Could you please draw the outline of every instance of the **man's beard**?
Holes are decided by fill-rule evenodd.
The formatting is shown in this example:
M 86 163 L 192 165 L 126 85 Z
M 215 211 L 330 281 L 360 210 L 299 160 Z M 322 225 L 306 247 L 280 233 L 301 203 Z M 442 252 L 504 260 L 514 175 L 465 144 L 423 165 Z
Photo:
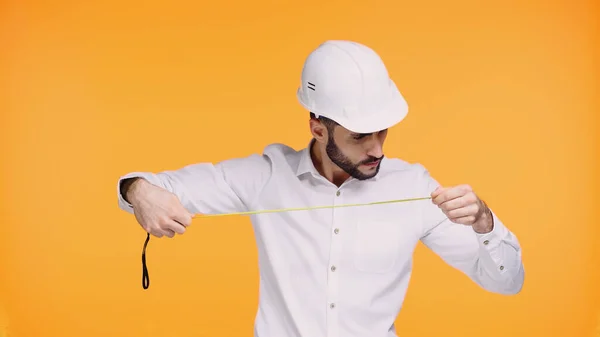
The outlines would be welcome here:
M 381 164 L 381 160 L 378 164 L 375 170 L 372 174 L 365 174 L 360 171 L 359 168 L 360 165 L 374 162 L 383 158 L 383 155 L 379 158 L 371 156 L 369 158 L 358 163 L 354 163 L 342 153 L 338 146 L 336 145 L 332 135 L 330 135 L 326 147 L 326 152 L 329 157 L 331 161 L 352 177 L 358 180 L 366 180 L 372 178 L 378 174 Z

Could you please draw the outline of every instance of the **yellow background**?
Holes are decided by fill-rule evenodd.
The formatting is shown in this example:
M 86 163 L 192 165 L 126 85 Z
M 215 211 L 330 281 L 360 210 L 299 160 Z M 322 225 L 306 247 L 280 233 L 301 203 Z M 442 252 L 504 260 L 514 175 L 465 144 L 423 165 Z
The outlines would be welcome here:
M 421 246 L 417 247 L 415 271 L 405 305 L 397 321 L 400 337 L 458 336 L 501 336 L 588 337 L 600 333 L 599 301 L 600 275 L 598 216 L 592 209 L 598 205 L 598 2 L 586 1 L 415 1 L 212 1 L 208 2 L 156 1 L 27 1 L 0 1 L 0 94 L 2 161 L 0 241 L 0 336 L 24 337 L 169 336 L 250 336 L 257 303 L 257 265 L 253 233 L 247 218 L 217 218 L 195 223 L 183 237 L 150 241 L 148 252 L 151 287 L 142 290 L 140 253 L 145 235 L 133 217 L 117 209 L 116 182 L 119 176 L 133 170 L 159 171 L 201 161 L 216 161 L 260 151 L 269 142 L 283 142 L 300 149 L 309 141 L 307 115 L 294 98 L 305 56 L 325 39 L 352 39 L 369 45 L 379 53 L 411 106 L 408 118 L 390 131 L 385 154 L 424 164 L 444 185 L 470 183 L 518 236 L 523 247 L 527 278 L 522 293 L 511 298 L 484 292 Z

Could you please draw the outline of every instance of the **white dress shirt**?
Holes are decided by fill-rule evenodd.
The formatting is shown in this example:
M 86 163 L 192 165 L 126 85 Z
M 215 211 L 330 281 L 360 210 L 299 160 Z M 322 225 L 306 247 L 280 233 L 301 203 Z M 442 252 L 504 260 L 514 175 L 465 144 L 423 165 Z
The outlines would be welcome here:
M 504 294 L 518 294 L 525 279 L 518 240 L 494 214 L 494 228 L 489 234 L 477 234 L 471 227 L 450 222 L 439 208 L 427 200 L 369 206 L 258 214 L 251 217 L 258 249 L 260 275 L 259 302 L 254 328 L 254 337 L 396 337 L 394 323 L 401 308 L 411 273 L 413 252 L 419 240 L 449 264 L 467 275 L 475 282 L 488 291 Z M 394 199 L 428 197 L 438 184 L 423 166 L 385 157 L 377 177 L 364 181 L 350 179 L 338 188 L 318 173 L 311 160 L 309 147 L 298 151 L 281 144 L 272 144 L 266 147 L 262 155 L 256 154 L 220 162 L 194 164 L 175 170 L 156 173 L 146 172 L 132 172 L 120 178 L 143 177 L 151 183 L 173 192 L 190 212 L 206 214 L 272 209 L 373 202 Z M 132 214 L 133 209 L 118 192 L 120 208 Z

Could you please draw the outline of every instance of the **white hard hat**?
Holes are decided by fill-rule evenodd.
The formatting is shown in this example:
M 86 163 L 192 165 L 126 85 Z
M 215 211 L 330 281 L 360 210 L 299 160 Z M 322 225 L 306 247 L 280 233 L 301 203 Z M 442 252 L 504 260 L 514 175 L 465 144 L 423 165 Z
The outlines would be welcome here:
M 297 97 L 301 105 L 308 110 L 318 116 L 328 117 L 352 132 L 361 133 L 370 133 L 389 128 L 403 120 L 408 112 L 407 103 L 389 76 L 388 72 L 382 60 L 377 53 L 367 46 L 351 41 L 331 40 L 323 43 L 310 53 L 305 61 L 302 73 L 301 84 L 297 91 Z

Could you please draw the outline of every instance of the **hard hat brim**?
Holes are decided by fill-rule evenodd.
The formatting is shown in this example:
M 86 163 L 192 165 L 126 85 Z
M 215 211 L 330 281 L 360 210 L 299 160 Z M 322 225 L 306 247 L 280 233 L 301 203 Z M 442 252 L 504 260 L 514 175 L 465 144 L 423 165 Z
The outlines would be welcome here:
M 373 133 L 390 128 L 399 123 L 405 118 L 408 113 L 408 106 L 406 101 L 393 81 L 390 80 L 392 87 L 392 94 L 387 103 L 367 113 L 362 114 L 364 117 L 348 119 L 342 114 L 325 111 L 320 111 L 310 106 L 303 101 L 300 87 L 298 90 L 297 95 L 298 100 L 303 107 L 309 111 L 317 115 L 326 117 L 331 119 L 350 131 L 357 133 Z

